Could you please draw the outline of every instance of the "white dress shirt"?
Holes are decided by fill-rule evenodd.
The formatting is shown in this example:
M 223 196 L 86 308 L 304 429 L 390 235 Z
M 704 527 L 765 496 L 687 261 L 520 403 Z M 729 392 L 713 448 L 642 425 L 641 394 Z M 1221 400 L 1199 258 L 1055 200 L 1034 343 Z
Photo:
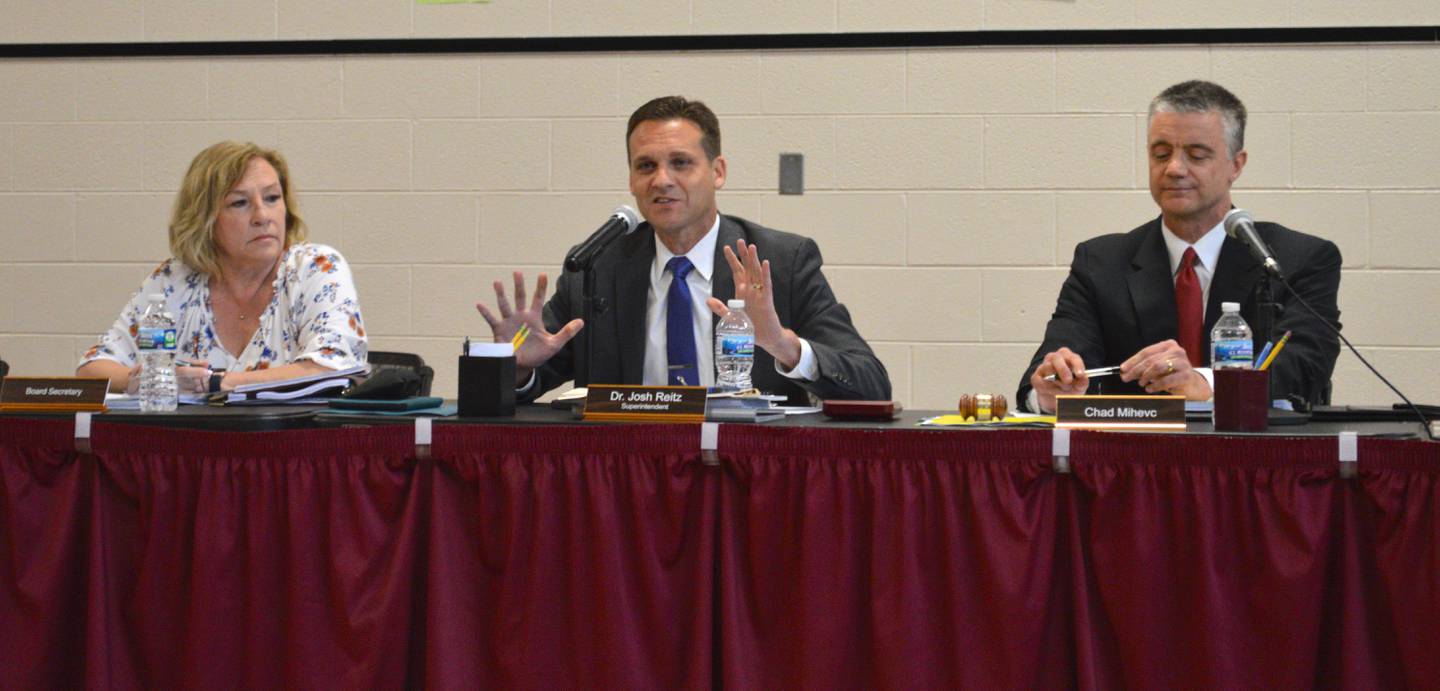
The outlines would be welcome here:
M 685 278 L 689 288 L 693 321 L 692 330 L 696 345 L 697 367 L 701 382 L 685 382 L 690 385 L 714 386 L 715 378 L 713 359 L 713 333 L 711 311 L 706 301 L 712 296 L 712 281 L 719 222 L 719 214 L 710 229 L 685 255 L 694 267 Z M 674 275 L 665 268 L 674 255 L 655 234 L 655 256 L 650 269 L 650 279 L 646 302 L 646 321 L 647 327 L 642 382 L 646 385 L 664 385 L 668 383 L 668 374 L 666 302 Z
M 1197 257 L 1197 261 L 1194 267 L 1202 290 L 1202 310 L 1207 306 L 1211 283 L 1225 237 L 1223 222 L 1211 229 L 1193 245 L 1180 238 L 1162 224 L 1162 233 L 1170 260 L 1172 285 L 1180 270 L 1180 263 L 1186 248 L 1194 247 Z
M 686 276 L 692 303 L 693 330 L 697 354 L 697 366 L 701 381 L 697 384 L 709 387 L 715 384 L 713 325 L 712 313 L 706 300 L 713 296 L 714 266 L 720 219 L 718 214 L 710 230 L 685 255 L 695 268 Z M 656 234 L 655 241 L 655 257 L 650 270 L 650 287 L 647 294 L 646 313 L 647 332 L 642 381 L 644 385 L 663 385 L 668 383 L 667 330 L 665 303 L 673 276 L 665 267 L 674 255 Z M 777 372 L 791 379 L 814 381 L 818 378 L 818 365 L 809 342 L 801 338 L 801 360 L 793 370 L 785 371 L 777 360 L 775 367 Z

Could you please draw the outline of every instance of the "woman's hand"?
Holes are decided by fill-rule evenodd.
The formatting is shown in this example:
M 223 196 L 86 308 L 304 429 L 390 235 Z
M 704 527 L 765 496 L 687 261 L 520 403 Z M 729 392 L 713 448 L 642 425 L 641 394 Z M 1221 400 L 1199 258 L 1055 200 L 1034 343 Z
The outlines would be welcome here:
M 177 363 L 176 370 L 176 380 L 177 394 L 195 394 L 209 392 L 209 380 L 213 372 L 208 366 Z M 130 368 L 125 389 L 125 393 L 129 395 L 139 395 L 142 365 L 138 364 Z
M 176 372 L 177 391 L 182 394 L 197 394 L 209 392 L 209 380 L 213 372 L 207 366 L 199 365 L 177 365 Z
M 137 363 L 129 371 L 125 389 L 125 394 L 130 395 L 138 395 L 140 384 L 141 365 Z

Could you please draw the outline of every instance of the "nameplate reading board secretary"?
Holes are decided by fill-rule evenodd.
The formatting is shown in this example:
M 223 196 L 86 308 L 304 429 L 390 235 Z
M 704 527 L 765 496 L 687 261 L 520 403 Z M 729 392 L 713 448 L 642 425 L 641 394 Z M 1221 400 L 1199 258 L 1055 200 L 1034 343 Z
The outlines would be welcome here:
M 102 378 L 86 378 L 64 377 L 36 378 L 6 377 L 0 387 L 0 410 L 11 411 L 27 410 L 34 411 L 99 411 L 104 409 L 104 402 L 109 380 Z

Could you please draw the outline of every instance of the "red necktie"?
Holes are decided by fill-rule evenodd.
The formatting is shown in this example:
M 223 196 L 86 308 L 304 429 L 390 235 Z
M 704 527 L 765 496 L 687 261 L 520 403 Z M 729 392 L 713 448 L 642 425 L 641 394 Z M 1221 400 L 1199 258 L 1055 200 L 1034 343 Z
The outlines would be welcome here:
M 1192 368 L 1203 365 L 1202 350 L 1202 330 L 1204 318 L 1201 287 L 1194 266 L 1198 256 L 1192 246 L 1185 250 L 1182 257 L 1179 271 L 1175 280 L 1175 293 L 1178 324 L 1178 342 L 1186 350 Z

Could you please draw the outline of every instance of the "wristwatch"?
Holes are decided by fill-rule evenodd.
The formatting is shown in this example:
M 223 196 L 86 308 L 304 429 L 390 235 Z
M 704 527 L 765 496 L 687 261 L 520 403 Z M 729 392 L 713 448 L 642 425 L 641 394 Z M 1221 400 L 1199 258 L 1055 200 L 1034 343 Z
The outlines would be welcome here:
M 208 391 L 211 393 L 215 393 L 221 391 L 221 385 L 225 372 L 224 370 L 212 370 L 208 384 Z

